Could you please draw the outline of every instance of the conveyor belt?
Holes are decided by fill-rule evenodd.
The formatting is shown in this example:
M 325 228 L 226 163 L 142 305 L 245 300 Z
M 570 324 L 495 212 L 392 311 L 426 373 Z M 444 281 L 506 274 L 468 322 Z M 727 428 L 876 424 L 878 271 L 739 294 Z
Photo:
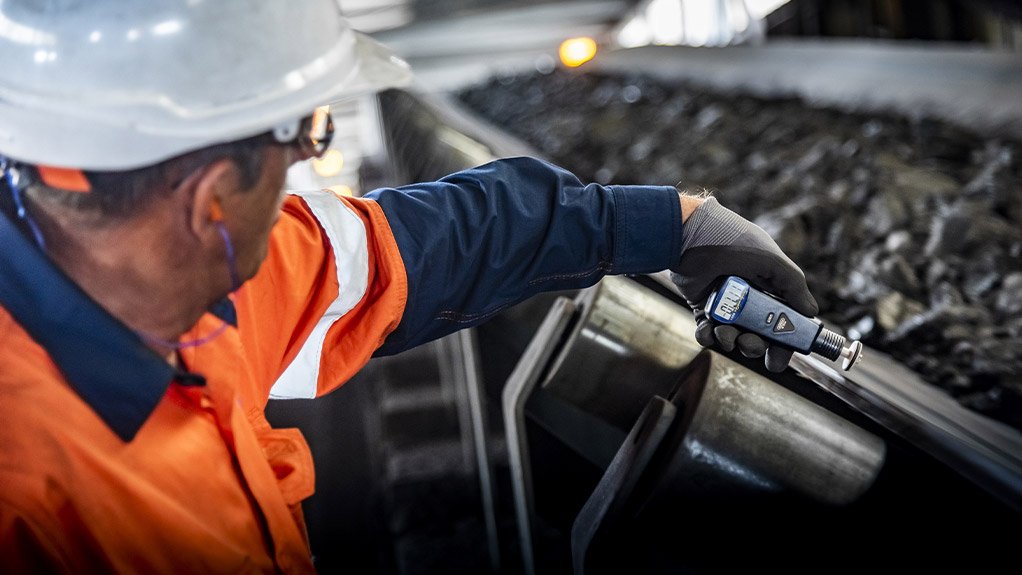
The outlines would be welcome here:
M 909 441 L 1003 501 L 1017 511 L 1022 511 L 1022 434 L 1012 428 L 967 409 L 939 390 L 925 383 L 914 373 L 877 350 L 866 348 L 858 365 L 849 372 L 840 372 L 835 365 L 816 356 L 794 356 L 791 365 L 796 371 L 830 391 L 863 413 Z
M 830 362 L 815 356 L 794 355 L 790 365 L 797 372 L 835 395 L 859 411 L 905 439 L 1000 499 L 1017 511 L 1022 511 L 1022 435 L 1016 430 L 964 407 L 943 392 L 921 380 L 918 375 L 879 351 L 868 347 L 863 350 L 862 360 L 849 372 L 840 371 L 838 362 Z M 672 291 L 677 290 L 665 273 L 649 276 Z

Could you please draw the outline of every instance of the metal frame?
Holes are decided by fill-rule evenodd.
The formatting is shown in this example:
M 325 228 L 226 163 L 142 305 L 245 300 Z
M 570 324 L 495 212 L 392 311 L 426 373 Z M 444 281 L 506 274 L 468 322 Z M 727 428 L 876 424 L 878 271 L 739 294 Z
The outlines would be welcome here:
M 534 509 L 530 464 L 524 414 L 525 403 L 535 388 L 556 350 L 556 344 L 569 327 L 576 310 L 576 304 L 568 298 L 561 297 L 556 300 L 517 364 L 502 391 L 502 406 L 509 459 L 515 512 L 523 561 L 523 572 L 527 575 L 535 575 L 535 563 L 531 525 Z
M 462 457 L 466 464 L 474 459 L 479 485 L 491 569 L 494 574 L 500 571 L 500 555 L 493 487 L 493 471 L 488 448 L 486 414 L 483 401 L 482 378 L 478 356 L 475 329 L 465 329 L 436 341 L 442 377 L 450 382 L 457 407 L 462 448 Z

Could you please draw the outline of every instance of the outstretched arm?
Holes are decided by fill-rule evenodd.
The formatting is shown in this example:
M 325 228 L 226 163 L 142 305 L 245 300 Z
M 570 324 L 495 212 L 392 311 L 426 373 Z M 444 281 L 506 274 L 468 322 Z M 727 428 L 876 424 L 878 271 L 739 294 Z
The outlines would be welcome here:
M 666 269 L 678 264 L 681 244 L 681 207 L 676 189 L 669 186 L 605 186 L 583 183 L 565 170 L 532 158 L 509 158 L 453 174 L 435 182 L 374 191 L 365 197 L 379 202 L 393 231 L 407 274 L 409 295 L 400 325 L 377 353 L 392 354 L 488 319 L 500 311 L 539 292 L 590 287 L 606 274 L 645 273 Z

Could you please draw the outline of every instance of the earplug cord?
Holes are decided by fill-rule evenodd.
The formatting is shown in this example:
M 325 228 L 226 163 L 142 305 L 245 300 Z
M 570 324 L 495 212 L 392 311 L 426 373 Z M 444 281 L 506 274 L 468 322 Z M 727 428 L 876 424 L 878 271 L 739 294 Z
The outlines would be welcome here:
M 46 248 L 45 240 L 38 225 L 28 212 L 25 206 L 22 194 L 24 188 L 30 184 L 30 178 L 14 163 L 5 158 L 0 158 L 0 166 L 7 181 L 15 207 L 17 217 L 26 223 L 32 234 L 37 245 L 45 252 Z
M 11 192 L 17 216 L 27 225 L 33 236 L 34 241 L 45 254 L 46 250 L 45 240 L 37 223 L 27 211 L 22 193 L 30 182 L 28 175 L 15 164 L 6 158 L 0 157 L 0 168 Z M 230 324 L 224 320 L 223 323 L 208 335 L 198 339 L 174 342 L 160 338 L 140 330 L 134 330 L 139 337 L 149 344 L 176 350 L 201 346 L 215 339 L 225 331 Z M 230 293 L 235 292 L 241 285 L 240 277 L 238 273 L 235 254 L 229 233 L 223 221 L 218 208 L 214 223 L 225 245 L 227 262 L 231 283 Z
M 230 324 L 224 320 L 221 325 L 208 335 L 198 339 L 174 342 L 165 340 L 141 331 L 136 331 L 147 343 L 175 350 L 197 347 L 209 342 L 221 335 Z M 212 221 L 217 228 L 225 244 L 227 261 L 231 282 L 231 293 L 235 292 L 241 284 L 238 272 L 234 249 L 226 226 L 221 219 L 217 218 Z

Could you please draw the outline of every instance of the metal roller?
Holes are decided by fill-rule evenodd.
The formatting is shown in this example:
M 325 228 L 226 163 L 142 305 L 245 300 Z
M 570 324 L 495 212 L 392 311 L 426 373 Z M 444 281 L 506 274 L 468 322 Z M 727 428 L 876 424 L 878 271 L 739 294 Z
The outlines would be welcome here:
M 563 399 L 625 431 L 629 430 L 653 395 L 668 395 L 677 380 L 678 371 L 686 366 L 703 348 L 694 340 L 695 323 L 689 310 L 633 280 L 624 277 L 608 276 L 595 286 L 580 293 L 576 301 L 582 313 L 554 361 L 542 386 L 544 391 Z
M 886 446 L 882 439 L 793 392 L 717 353 L 706 350 L 687 370 L 670 400 L 683 411 L 674 433 L 673 452 L 657 489 L 662 495 L 710 491 L 718 495 L 740 492 L 790 492 L 826 504 L 843 505 L 854 501 L 871 486 L 885 460 Z
M 572 556 L 575 575 L 629 572 L 700 572 L 708 565 L 723 572 L 746 572 L 763 566 L 766 556 L 810 540 L 835 551 L 843 545 L 840 533 L 855 532 L 850 523 L 837 530 L 828 512 L 855 502 L 872 487 L 886 459 L 885 441 L 777 384 L 712 351 L 704 351 L 685 369 L 671 398 L 652 397 L 574 522 L 572 530 Z M 784 567 L 791 572 L 815 572 L 819 566 L 796 552 L 784 556 Z M 708 542 L 726 542 L 732 553 L 724 555 L 705 555 Z M 817 531 L 789 537 L 807 525 L 834 535 L 829 540 Z M 796 525 L 791 532 L 781 525 Z

